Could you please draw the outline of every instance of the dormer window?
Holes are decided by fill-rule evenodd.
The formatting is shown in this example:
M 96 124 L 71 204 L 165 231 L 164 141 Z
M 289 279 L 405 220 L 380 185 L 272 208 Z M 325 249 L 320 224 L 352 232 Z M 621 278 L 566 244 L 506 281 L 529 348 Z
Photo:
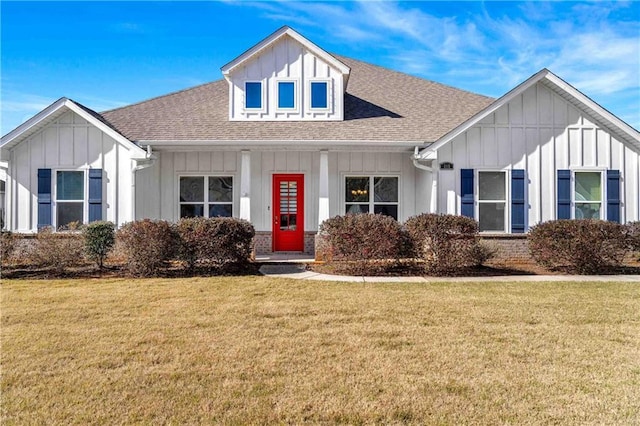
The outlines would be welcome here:
M 296 85 L 294 81 L 279 81 L 277 85 L 277 89 L 278 109 L 296 109 Z
M 262 82 L 245 82 L 245 109 L 262 109 Z
M 310 84 L 310 90 L 311 94 L 310 105 L 311 109 L 328 109 L 328 86 L 329 86 L 327 81 L 312 81 Z

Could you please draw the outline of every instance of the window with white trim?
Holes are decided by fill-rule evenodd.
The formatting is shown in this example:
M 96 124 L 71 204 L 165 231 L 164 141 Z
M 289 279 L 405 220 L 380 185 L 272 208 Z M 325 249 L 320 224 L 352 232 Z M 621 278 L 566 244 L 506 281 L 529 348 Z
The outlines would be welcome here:
M 477 200 L 479 231 L 484 232 L 506 232 L 507 228 L 507 175 L 505 171 L 478 171 L 478 195 Z
M 329 81 L 311 81 L 309 86 L 310 90 L 310 101 L 309 105 L 311 110 L 325 110 L 329 108 Z
M 246 81 L 245 84 L 245 109 L 262 109 L 263 105 L 262 82 L 258 81 Z
M 576 171 L 574 174 L 574 188 L 573 195 L 574 207 L 573 211 L 575 219 L 600 219 L 602 215 L 603 185 L 602 180 L 602 172 L 598 171 Z
M 345 178 L 345 212 L 354 214 L 359 213 L 367 213 L 384 214 L 392 217 L 397 220 L 398 219 L 399 195 L 399 188 L 398 183 L 400 179 L 396 176 L 349 176 Z
M 233 212 L 233 176 L 181 176 L 179 179 L 179 196 L 180 218 L 187 217 L 231 217 Z
M 55 220 L 55 224 L 57 228 L 68 226 L 72 222 L 84 223 L 86 195 L 85 194 L 85 171 L 63 171 L 56 171 L 55 190 L 56 197 Z
M 277 81 L 277 105 L 278 109 L 293 110 L 297 108 L 296 101 L 296 81 Z

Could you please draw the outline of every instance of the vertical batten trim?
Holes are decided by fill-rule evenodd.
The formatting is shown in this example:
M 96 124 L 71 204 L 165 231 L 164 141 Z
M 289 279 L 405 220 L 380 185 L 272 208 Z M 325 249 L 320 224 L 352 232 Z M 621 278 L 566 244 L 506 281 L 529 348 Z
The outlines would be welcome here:
M 322 223 L 329 218 L 329 209 L 330 205 L 329 200 L 329 182 L 328 159 L 328 151 L 323 149 L 320 153 L 319 176 L 319 189 L 318 212 L 318 230 Z
M 251 152 L 247 150 L 242 150 L 241 153 L 240 187 L 240 207 L 239 218 L 249 221 L 251 220 L 251 209 L 250 205 L 251 195 Z

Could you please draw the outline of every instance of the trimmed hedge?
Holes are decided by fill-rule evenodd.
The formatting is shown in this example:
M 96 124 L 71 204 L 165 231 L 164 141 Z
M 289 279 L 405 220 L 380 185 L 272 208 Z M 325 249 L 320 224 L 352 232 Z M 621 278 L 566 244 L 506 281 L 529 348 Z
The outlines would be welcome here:
M 628 248 L 628 239 L 626 235 L 624 226 L 613 222 L 589 219 L 582 219 L 578 220 L 558 220 L 545 222 L 531 228 L 528 237 L 529 248 L 532 256 L 537 263 L 549 269 L 582 274 L 593 274 L 605 272 L 611 267 L 620 265 Z
M 242 219 L 218 217 L 214 218 L 184 218 L 179 221 L 175 228 L 180 241 L 179 258 L 185 261 L 190 270 L 198 263 L 205 264 L 223 264 L 227 263 L 242 264 L 249 262 L 253 247 L 253 239 L 255 235 L 254 227 L 247 221 Z
M 99 269 L 103 269 L 104 261 L 109 253 L 113 249 L 115 242 L 115 227 L 112 222 L 104 221 L 97 221 L 89 224 L 83 229 L 85 247 L 85 251 L 88 258 L 96 263 Z
M 127 267 L 131 274 L 141 276 L 149 276 L 156 275 L 166 262 L 172 259 L 178 243 L 175 232 L 171 225 L 166 221 L 146 219 L 127 223 L 116 232 L 116 238 L 120 241 L 122 250 L 125 254 Z
M 488 258 L 491 254 L 485 247 L 480 245 L 478 233 L 478 223 L 471 218 L 454 215 L 422 214 L 408 219 L 404 226 L 413 244 L 413 254 L 423 259 L 425 263 L 425 269 L 427 273 L 435 275 L 451 275 L 461 268 L 465 268 L 479 265 Z
M 82 235 L 77 233 L 53 232 L 52 228 L 48 227 L 40 230 L 37 234 L 35 243 L 30 252 L 29 256 L 35 264 L 41 267 L 47 267 L 52 269 L 59 273 L 70 267 L 76 267 L 85 264 L 84 249 L 84 243 Z
M 630 250 L 636 252 L 640 252 L 640 221 L 634 221 L 636 222 L 631 222 L 625 225 L 625 232 Z
M 12 232 L 8 231 L 0 231 L 0 264 L 4 265 L 8 264 L 15 249 L 16 243 L 16 239 Z
M 337 260 L 348 262 L 345 266 L 344 271 L 356 274 L 365 274 L 372 271 L 380 272 L 389 268 L 395 268 L 398 261 L 407 253 L 407 249 L 410 245 L 407 236 L 398 222 L 391 217 L 379 214 L 349 214 L 342 216 L 336 216 L 325 221 L 321 224 L 320 229 L 324 247 L 324 255 L 328 261 Z

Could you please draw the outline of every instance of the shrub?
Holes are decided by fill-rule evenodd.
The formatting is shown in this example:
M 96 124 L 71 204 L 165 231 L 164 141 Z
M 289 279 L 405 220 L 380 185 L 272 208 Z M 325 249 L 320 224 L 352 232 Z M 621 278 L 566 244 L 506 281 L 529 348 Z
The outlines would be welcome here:
M 128 223 L 124 225 L 117 231 L 116 238 L 120 241 L 122 249 L 126 259 L 127 268 L 132 275 L 149 276 L 157 274 L 167 261 L 172 258 L 177 244 L 177 240 L 175 236 L 175 232 L 167 221 L 157 221 L 145 219 Z
M 413 243 L 413 251 L 415 256 L 422 258 L 425 262 L 426 273 L 437 275 L 449 275 L 461 268 L 479 265 L 492 255 L 490 251 L 479 245 L 478 232 L 478 225 L 476 221 L 468 217 L 453 215 L 422 214 L 408 219 L 405 224 L 405 228 Z
M 528 236 L 529 248 L 532 256 L 537 263 L 552 270 L 562 270 L 567 272 L 584 274 L 605 272 L 607 268 L 618 265 L 622 262 L 627 248 L 627 239 L 622 225 L 607 221 L 587 219 L 579 220 L 559 220 L 542 223 L 532 228 Z
M 326 261 L 339 260 L 350 262 L 347 272 L 362 274 L 373 273 L 395 267 L 400 258 L 406 253 L 407 243 L 407 238 L 399 223 L 394 219 L 388 216 L 377 214 L 348 214 L 344 216 L 337 216 L 324 221 L 319 228 L 324 247 Z
M 84 254 L 84 247 L 82 235 L 77 233 L 53 232 L 53 228 L 47 227 L 40 230 L 37 235 L 35 244 L 32 249 L 31 257 L 38 266 L 51 268 L 58 272 L 63 272 L 66 268 L 79 266 L 85 263 Z
M 9 231 L 0 231 L 0 263 L 4 265 L 8 264 L 16 245 L 16 240 L 14 235 Z
M 115 234 L 114 225 L 112 222 L 104 221 L 97 221 L 91 223 L 84 228 L 83 233 L 84 237 L 85 249 L 88 258 L 96 263 L 99 268 L 103 268 L 105 258 L 113 248 L 115 241 Z
M 234 218 L 215 217 L 217 218 L 185 218 L 180 220 L 176 226 L 176 231 L 180 241 L 179 257 L 186 262 L 189 268 L 193 268 L 198 263 L 223 265 L 224 263 L 243 264 L 248 262 L 251 255 L 255 233 L 253 226 L 248 221 Z
M 625 232 L 630 250 L 637 252 L 640 252 L 640 221 L 634 221 L 636 222 L 631 222 L 625 225 Z

